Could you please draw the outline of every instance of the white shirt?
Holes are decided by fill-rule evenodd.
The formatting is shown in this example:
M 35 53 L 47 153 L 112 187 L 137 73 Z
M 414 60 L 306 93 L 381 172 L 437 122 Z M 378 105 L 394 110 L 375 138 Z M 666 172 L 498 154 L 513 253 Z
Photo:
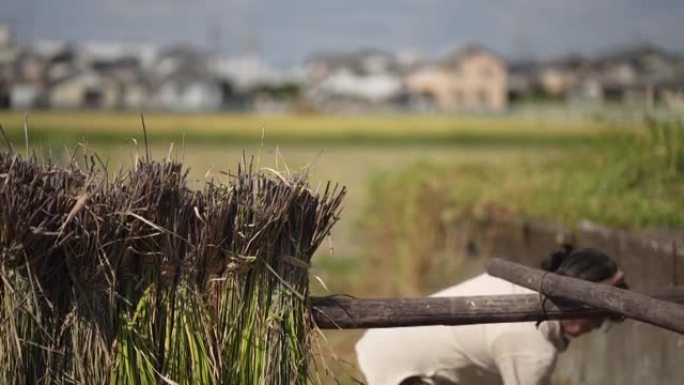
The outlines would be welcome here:
M 412 376 L 427 378 L 440 377 L 462 385 L 476 384 L 533 385 L 543 385 L 548 383 L 556 361 L 557 353 L 567 348 L 567 342 L 562 336 L 559 321 L 546 321 L 537 328 L 534 322 L 463 325 L 459 326 L 429 326 L 373 329 L 366 332 L 356 345 L 356 352 L 360 368 L 370 385 L 397 385 L 403 380 Z M 432 296 L 460 296 L 526 294 L 532 291 L 487 274 L 483 274 L 460 284 L 438 292 Z

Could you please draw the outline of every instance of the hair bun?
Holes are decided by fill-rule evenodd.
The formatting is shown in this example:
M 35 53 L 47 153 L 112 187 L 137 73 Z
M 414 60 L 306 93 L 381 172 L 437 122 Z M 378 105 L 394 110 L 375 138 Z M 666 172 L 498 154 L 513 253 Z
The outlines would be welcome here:
M 572 253 L 573 249 L 572 245 L 567 244 L 563 244 L 561 250 L 552 253 L 549 258 L 541 263 L 541 268 L 546 271 L 553 272 L 557 270 L 561 265 L 566 258 Z

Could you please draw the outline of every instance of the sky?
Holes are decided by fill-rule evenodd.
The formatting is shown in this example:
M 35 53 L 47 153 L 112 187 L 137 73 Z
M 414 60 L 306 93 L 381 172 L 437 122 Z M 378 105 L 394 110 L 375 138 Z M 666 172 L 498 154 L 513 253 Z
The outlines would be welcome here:
M 228 54 L 255 53 L 275 65 L 284 66 L 296 65 L 317 52 L 346 51 L 362 48 L 376 48 L 391 52 L 404 52 L 434 56 L 470 42 L 479 43 L 508 58 L 524 57 L 547 58 L 572 53 L 589 55 L 638 43 L 650 42 L 672 51 L 684 54 L 684 0 L 359 0 L 41 0 L 1 0 L 0 5 L 0 22 L 10 23 L 19 44 L 41 40 L 105 42 L 119 41 L 151 44 L 161 46 L 179 42 L 191 43 Z

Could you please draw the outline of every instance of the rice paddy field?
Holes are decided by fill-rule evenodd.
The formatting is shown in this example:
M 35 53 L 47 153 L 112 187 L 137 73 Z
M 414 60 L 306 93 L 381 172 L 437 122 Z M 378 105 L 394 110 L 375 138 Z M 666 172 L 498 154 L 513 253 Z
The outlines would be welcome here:
M 314 190 L 330 181 L 347 187 L 341 216 L 328 239 L 322 243 L 312 262 L 312 272 L 325 283 L 311 279 L 312 294 L 393 295 L 374 282 L 398 272 L 391 270 L 378 271 L 369 263 L 377 250 L 394 250 L 397 255 L 415 257 L 416 241 L 420 245 L 420 258 L 430 258 L 432 249 L 425 247 L 425 232 L 446 217 L 468 213 L 472 215 L 493 206 L 518 215 L 546 219 L 570 225 L 584 219 L 619 227 L 682 228 L 680 196 L 684 193 L 684 136 L 681 121 L 636 124 L 586 120 L 563 121 L 530 117 L 491 116 L 411 115 L 337 116 L 311 115 L 281 116 L 145 114 L 145 122 L 151 158 L 177 160 L 189 168 L 188 184 L 199 188 L 209 181 L 236 174 L 239 161 L 252 158 L 257 168 L 280 170 L 306 170 Z M 58 112 L 35 111 L 28 116 L 29 147 L 38 154 L 65 163 L 76 154 L 96 152 L 110 170 L 129 169 L 146 153 L 139 115 L 126 113 Z M 326 332 L 324 344 L 329 350 L 331 376 L 323 376 L 325 383 L 354 383 L 353 341 L 359 332 Z M 24 114 L 0 111 L 0 121 L 18 153 L 24 151 Z
M 581 121 L 563 123 L 529 117 L 521 118 L 435 115 L 386 115 L 358 116 L 300 115 L 266 116 L 218 114 L 188 114 L 152 113 L 145 116 L 148 126 L 149 140 L 165 142 L 185 140 L 189 142 L 252 144 L 261 142 L 263 137 L 266 143 L 276 143 L 342 145 L 365 144 L 383 145 L 402 144 L 489 144 L 582 142 L 590 139 L 604 123 Z M 29 116 L 30 127 L 34 137 L 46 142 L 78 141 L 83 138 L 90 142 L 110 143 L 129 139 L 140 135 L 140 115 L 133 113 L 58 112 L 36 111 Z M 22 127 L 25 114 L 16 112 L 2 112 L 0 119 L 6 127 Z M 21 130 L 9 130 L 11 138 L 22 138 Z
M 333 246 L 335 254 L 342 256 L 355 254 L 359 245 L 353 231 L 363 216 L 363 203 L 368 201 L 369 184 L 377 175 L 401 170 L 418 162 L 444 166 L 475 163 L 510 164 L 514 159 L 544 157 L 548 154 L 593 144 L 611 126 L 605 123 L 575 121 L 568 123 L 530 118 L 459 116 L 321 116 L 315 115 L 289 116 L 145 114 L 145 122 L 152 153 L 158 156 L 172 155 L 190 167 L 190 179 L 197 182 L 216 174 L 234 169 L 244 154 L 257 157 L 260 166 L 275 168 L 309 169 L 312 183 L 320 183 L 330 180 L 348 187 L 344 215 L 335 232 Z M 36 111 L 28 116 L 30 144 L 35 151 L 51 152 L 62 159 L 79 142 L 101 155 L 110 165 L 130 167 L 143 142 L 140 115 L 131 113 L 61 112 Z M 18 148 L 24 141 L 24 114 L 16 112 L 2 112 L 0 118 L 10 139 Z

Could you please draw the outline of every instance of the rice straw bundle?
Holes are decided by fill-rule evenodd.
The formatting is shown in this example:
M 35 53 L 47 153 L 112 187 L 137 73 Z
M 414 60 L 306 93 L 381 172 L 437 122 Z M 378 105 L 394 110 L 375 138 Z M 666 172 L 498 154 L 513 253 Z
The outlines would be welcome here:
M 187 173 L 179 163 L 143 161 L 132 170 L 110 177 L 93 156 L 60 169 L 33 156 L 25 160 L 14 154 L 0 154 L 0 383 L 13 384 L 301 384 L 313 383 L 311 333 L 313 326 L 309 311 L 308 270 L 312 255 L 338 218 L 344 190 L 328 185 L 321 196 L 314 194 L 307 186 L 306 175 L 268 173 L 243 165 L 227 184 L 206 183 L 202 191 L 192 191 L 187 184 Z

